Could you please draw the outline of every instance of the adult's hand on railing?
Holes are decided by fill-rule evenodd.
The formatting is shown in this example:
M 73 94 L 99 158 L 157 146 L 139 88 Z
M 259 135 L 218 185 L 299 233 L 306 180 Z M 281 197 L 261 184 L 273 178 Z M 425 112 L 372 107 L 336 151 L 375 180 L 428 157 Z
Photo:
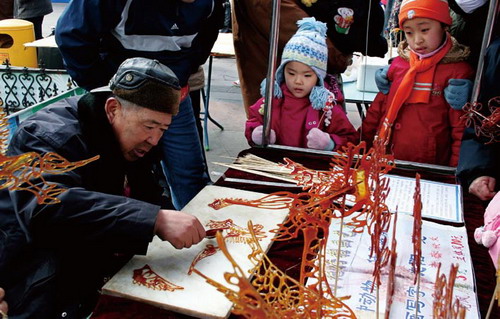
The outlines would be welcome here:
M 482 200 L 488 200 L 492 198 L 497 193 L 494 191 L 496 183 L 496 179 L 492 177 L 488 176 L 480 176 L 471 183 L 469 187 L 469 192 L 477 197 Z

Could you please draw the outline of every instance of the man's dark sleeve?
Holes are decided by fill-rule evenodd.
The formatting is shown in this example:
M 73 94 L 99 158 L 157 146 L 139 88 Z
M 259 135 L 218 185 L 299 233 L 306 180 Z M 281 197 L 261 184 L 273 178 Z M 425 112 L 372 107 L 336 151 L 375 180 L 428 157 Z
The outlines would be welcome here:
M 500 142 L 495 142 L 491 144 L 485 144 L 489 138 L 479 137 L 475 134 L 473 127 L 466 129 L 463 136 L 460 153 L 459 162 L 457 169 L 457 175 L 463 187 L 467 190 L 472 182 L 477 178 L 481 176 L 488 176 L 496 178 L 497 189 L 500 184 Z M 495 96 L 500 96 L 500 92 L 497 87 L 500 82 L 500 37 L 497 37 L 489 46 L 486 53 L 485 60 L 483 78 L 481 83 L 479 101 L 483 104 L 482 110 L 487 112 L 488 106 L 488 101 Z M 485 113 L 486 117 L 491 114 Z
M 500 180 L 500 143 L 486 144 L 487 139 L 476 136 L 473 128 L 466 128 L 462 141 L 457 169 L 457 176 L 465 191 L 467 191 L 471 183 L 477 178 L 483 176 L 488 176 L 496 178 L 498 187 Z
M 24 190 L 11 191 L 2 195 L 3 201 L 8 196 L 22 226 L 27 230 L 31 240 L 36 239 L 37 244 L 50 246 L 57 245 L 70 246 L 76 244 L 88 246 L 98 246 L 102 249 L 109 249 L 119 252 L 144 253 L 148 243 L 153 239 L 156 216 L 161 207 L 123 196 L 119 196 L 88 190 L 81 187 L 84 167 L 60 174 L 43 175 L 45 182 L 40 179 L 32 179 L 32 183 L 38 187 L 45 189 L 49 187 L 63 188 L 68 189 L 57 197 L 61 203 L 38 205 L 37 198 L 31 192 Z M 51 146 L 50 137 L 38 137 L 20 128 L 10 145 L 9 155 L 20 154 L 28 152 L 37 152 L 41 154 L 58 151 Z M 24 146 L 29 144 L 29 149 Z
M 207 60 L 210 54 L 214 44 L 219 34 L 219 30 L 224 26 L 224 13 L 223 0 L 214 0 L 214 10 L 210 16 L 202 25 L 196 37 L 193 42 L 193 48 L 195 48 L 192 53 L 192 57 L 193 61 L 192 65 L 191 74 L 195 73 L 200 65 L 203 65 Z

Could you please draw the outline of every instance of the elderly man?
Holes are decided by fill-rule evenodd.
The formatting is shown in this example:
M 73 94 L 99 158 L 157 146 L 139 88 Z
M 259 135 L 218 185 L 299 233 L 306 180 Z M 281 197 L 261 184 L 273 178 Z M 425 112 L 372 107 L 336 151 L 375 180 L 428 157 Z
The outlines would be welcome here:
M 161 208 L 162 197 L 160 156 L 155 147 L 163 134 L 169 127 L 172 118 L 178 111 L 180 88 L 177 78 L 171 70 L 157 61 L 143 58 L 131 58 L 122 63 L 110 83 L 110 89 L 64 100 L 39 111 L 21 124 L 10 143 L 8 155 L 15 155 L 27 152 L 55 152 L 71 161 L 78 161 L 100 155 L 99 159 L 77 169 L 58 175 L 43 176 L 46 181 L 68 189 L 57 198 L 62 202 L 52 205 L 39 205 L 31 192 L 1 190 L 0 195 L 0 287 L 5 288 L 10 316 L 45 318 L 63 317 L 82 318 L 92 310 L 105 276 L 112 275 L 133 254 L 145 253 L 148 244 L 155 234 L 178 248 L 189 247 L 205 238 L 205 231 L 198 219 L 186 213 Z M 43 182 L 34 180 L 39 186 Z
M 59 18 L 55 31 L 55 38 L 68 72 L 78 85 L 88 90 L 94 89 L 107 83 L 121 62 L 130 57 L 144 57 L 156 59 L 171 69 L 176 75 L 183 90 L 189 91 L 188 79 L 207 59 L 223 22 L 224 14 L 221 0 L 128 0 L 124 1 L 94 0 L 75 0 L 70 2 Z M 191 100 L 188 94 L 180 103 L 178 114 L 172 118 L 170 129 L 164 134 L 159 147 L 162 152 L 163 167 L 170 188 L 173 205 L 178 209 L 182 209 L 210 180 L 205 164 L 203 152 L 198 136 Z

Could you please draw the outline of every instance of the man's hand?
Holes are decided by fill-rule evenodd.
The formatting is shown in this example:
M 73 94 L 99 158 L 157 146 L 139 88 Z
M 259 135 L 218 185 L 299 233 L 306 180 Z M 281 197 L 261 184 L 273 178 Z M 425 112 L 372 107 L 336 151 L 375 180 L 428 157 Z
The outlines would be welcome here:
M 494 191 L 496 183 L 496 179 L 492 177 L 486 176 L 480 176 L 471 183 L 469 187 L 469 192 L 477 197 L 482 200 L 488 200 L 494 197 L 494 195 L 497 193 Z
M 196 217 L 183 212 L 171 210 L 160 210 L 157 217 L 155 225 L 155 234 L 163 240 L 170 242 L 176 249 L 188 248 L 204 239 L 206 234 L 204 228 L 200 222 Z
M 387 75 L 389 67 L 389 65 L 388 65 L 375 71 L 375 81 L 378 88 L 380 92 L 384 94 L 388 94 L 390 89 L 390 82 L 388 79 Z
M 2 318 L 6 318 L 7 316 L 8 311 L 8 307 L 7 303 L 4 299 L 5 295 L 5 292 L 3 288 L 0 288 L 0 313 L 2 317 Z
M 259 126 L 257 126 L 252 132 L 252 136 L 251 134 L 252 140 L 256 145 L 262 145 L 263 130 L 263 126 L 261 125 Z M 276 135 L 275 131 L 271 129 L 269 139 L 269 144 L 274 144 L 276 141 Z

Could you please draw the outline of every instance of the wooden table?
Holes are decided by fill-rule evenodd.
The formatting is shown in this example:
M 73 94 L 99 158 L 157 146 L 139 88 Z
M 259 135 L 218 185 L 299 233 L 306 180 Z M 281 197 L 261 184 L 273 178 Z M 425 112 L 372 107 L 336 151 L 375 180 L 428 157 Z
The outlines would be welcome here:
M 487 312 L 488 306 L 495 287 L 495 269 L 486 248 L 477 244 L 473 239 L 474 230 L 483 224 L 483 216 L 485 205 L 473 196 L 464 194 L 464 215 L 467 228 L 468 242 L 471 249 L 471 255 L 476 278 L 477 292 L 480 310 L 483 318 Z M 92 318 L 108 319 L 113 318 L 190 318 L 183 315 L 166 311 L 147 305 L 119 298 L 107 296 L 102 296 Z M 303 243 L 301 237 L 289 242 L 275 242 L 268 253 L 271 260 L 283 271 L 294 278 L 299 278 L 299 266 Z M 319 170 L 328 170 L 330 161 L 329 156 L 260 148 L 252 148 L 242 151 L 239 156 L 250 153 L 276 162 L 283 162 L 283 157 L 287 157 L 308 167 Z M 224 179 L 228 178 L 234 180 L 275 181 L 271 179 L 235 170 L 230 169 L 214 184 L 229 187 L 260 192 L 269 193 L 284 189 L 266 185 L 260 185 L 253 183 L 229 182 Z M 455 177 L 451 175 L 441 175 L 427 172 L 423 169 L 418 171 L 424 179 L 450 183 L 455 183 Z M 391 174 L 415 177 L 416 170 L 408 170 L 394 169 Z M 500 318 L 499 308 L 495 306 L 491 318 Z M 291 188 L 286 190 L 297 192 L 298 188 Z M 239 318 L 236 316 L 231 314 L 231 318 Z

